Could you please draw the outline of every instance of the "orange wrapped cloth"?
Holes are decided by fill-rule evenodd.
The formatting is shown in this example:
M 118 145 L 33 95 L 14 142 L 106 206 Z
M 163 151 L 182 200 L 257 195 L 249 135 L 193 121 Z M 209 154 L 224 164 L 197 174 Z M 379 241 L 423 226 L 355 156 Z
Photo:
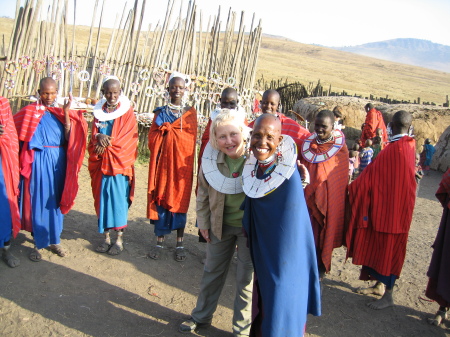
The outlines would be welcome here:
M 91 184 L 95 203 L 94 203 L 97 215 L 99 216 L 101 188 L 101 183 L 103 175 L 114 176 L 121 174 L 129 177 L 131 184 L 129 199 L 132 201 L 134 197 L 135 178 L 134 175 L 134 165 L 137 155 L 137 146 L 138 134 L 136 121 L 133 106 L 125 114 L 115 119 L 114 122 L 111 135 L 112 139 L 112 146 L 108 146 L 102 155 L 95 154 L 94 150 L 97 143 L 96 136 L 98 132 L 98 128 L 96 124 L 99 120 L 95 119 L 92 125 L 92 135 L 88 147 L 89 155 L 89 170 L 91 177 Z
M 148 191 L 147 216 L 150 220 L 158 220 L 157 204 L 165 209 L 173 213 L 187 213 L 189 205 L 192 187 L 193 177 L 194 151 L 195 151 L 197 131 L 197 113 L 195 108 L 191 108 L 172 123 L 165 122 L 160 125 L 157 124 L 158 112 L 155 113 L 155 117 L 149 132 L 150 163 L 149 168 Z

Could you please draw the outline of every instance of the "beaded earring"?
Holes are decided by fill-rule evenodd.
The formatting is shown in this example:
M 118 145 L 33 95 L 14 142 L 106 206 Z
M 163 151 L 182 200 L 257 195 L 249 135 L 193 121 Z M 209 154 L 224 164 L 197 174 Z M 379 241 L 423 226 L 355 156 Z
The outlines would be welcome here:
M 170 102 L 169 90 L 168 92 L 167 88 L 164 92 L 164 99 L 166 104 L 164 105 L 168 105 Z
M 281 102 L 280 101 L 277 111 L 281 113 L 282 113 L 282 109 L 283 109 Z
M 276 154 L 277 162 L 279 163 L 283 162 L 284 159 L 283 156 L 281 149 L 281 144 L 279 144 L 276 149 Z

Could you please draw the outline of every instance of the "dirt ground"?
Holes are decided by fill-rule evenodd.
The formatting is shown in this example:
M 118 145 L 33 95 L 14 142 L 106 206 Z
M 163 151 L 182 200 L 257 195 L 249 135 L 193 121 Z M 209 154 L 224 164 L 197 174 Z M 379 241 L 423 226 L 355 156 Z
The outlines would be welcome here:
M 185 246 L 188 251 L 187 262 L 181 263 L 174 261 L 175 235 L 169 236 L 166 241 L 168 246 L 161 260 L 156 261 L 145 257 L 154 241 L 153 228 L 145 217 L 147 176 L 148 166 L 140 165 L 137 169 L 137 184 L 135 200 L 130 210 L 128 231 L 124 234 L 125 248 L 122 254 L 116 257 L 97 253 L 92 249 L 100 243 L 102 236 L 98 234 L 87 168 L 84 164 L 80 177 L 80 188 L 75 207 L 65 218 L 65 228 L 62 235 L 62 243 L 69 252 L 69 257 L 61 258 L 46 250 L 40 263 L 32 262 L 27 258 L 32 246 L 30 233 L 20 232 L 11 251 L 21 259 L 21 265 L 13 270 L 0 262 L 0 336 L 181 336 L 177 329 L 180 322 L 188 317 L 196 302 L 202 273 L 205 244 L 198 242 L 195 226 L 194 198 L 191 204 L 185 238 Z M 423 178 L 416 205 L 403 272 L 395 290 L 396 307 L 376 312 L 364 305 L 373 298 L 353 293 L 353 289 L 366 283 L 358 280 L 359 268 L 346 261 L 344 248 L 335 250 L 331 272 L 324 281 L 322 304 L 324 314 L 320 317 L 309 317 L 306 336 L 450 336 L 450 322 L 441 327 L 429 326 L 426 321 L 437 309 L 437 304 L 426 300 L 424 293 L 427 282 L 426 273 L 432 251 L 430 247 L 434 239 L 443 209 L 433 196 L 443 174 L 433 172 Z M 231 269 L 211 327 L 198 332 L 203 336 L 222 337 L 231 336 L 231 325 L 235 270 Z

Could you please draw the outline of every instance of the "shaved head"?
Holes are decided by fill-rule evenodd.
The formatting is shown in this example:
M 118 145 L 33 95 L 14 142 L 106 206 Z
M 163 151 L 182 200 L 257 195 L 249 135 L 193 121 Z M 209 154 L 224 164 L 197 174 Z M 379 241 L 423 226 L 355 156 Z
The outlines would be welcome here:
M 334 124 L 335 120 L 335 116 L 333 112 L 329 110 L 322 110 L 316 115 L 316 119 L 324 119 L 329 118 L 331 122 L 331 124 Z
M 237 101 L 238 95 L 237 90 L 231 87 L 226 87 L 222 92 L 221 96 L 224 97 L 235 98 Z
M 279 92 L 273 89 L 268 89 L 270 90 L 266 90 L 263 95 L 263 99 L 267 100 L 270 97 L 272 97 L 278 100 L 279 103 L 280 99 L 280 95 Z
M 411 125 L 412 121 L 412 117 L 411 113 L 402 110 L 397 112 L 393 115 L 392 122 L 403 128 L 407 128 Z
M 44 88 L 52 87 L 56 89 L 57 88 L 57 84 L 55 80 L 51 77 L 45 77 L 41 79 L 39 83 L 39 88 L 40 90 L 44 90 Z
M 396 112 L 393 116 L 391 124 L 392 124 L 392 131 L 393 135 L 407 133 L 412 123 L 412 116 L 409 112 L 402 110 Z
M 110 79 L 106 81 L 105 81 L 102 86 L 102 89 L 105 90 L 109 88 L 117 86 L 119 89 L 120 87 L 120 81 L 116 79 Z
M 274 126 L 274 131 L 279 132 L 281 135 L 281 131 L 282 127 L 280 118 L 278 116 L 271 114 L 262 114 L 261 116 L 256 119 L 254 125 L 253 129 L 255 130 L 262 124 L 270 124 Z

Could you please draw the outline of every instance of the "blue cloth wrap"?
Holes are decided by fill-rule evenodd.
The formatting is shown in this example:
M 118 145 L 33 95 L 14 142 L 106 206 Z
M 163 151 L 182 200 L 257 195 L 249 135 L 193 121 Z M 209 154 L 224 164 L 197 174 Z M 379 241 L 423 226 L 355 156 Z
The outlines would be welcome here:
M 118 228 L 127 226 L 128 210 L 131 204 L 130 195 L 129 177 L 121 174 L 114 175 L 116 176 L 102 175 L 100 206 L 98 225 L 99 233 L 104 233 L 104 231 L 113 228 Z M 100 133 L 111 136 L 114 120 L 102 122 L 105 126 L 98 129 Z
M 262 307 L 262 325 L 260 329 L 264 337 L 303 336 L 308 313 L 317 316 L 321 314 L 320 290 L 316 253 L 313 234 L 299 173 L 295 171 L 289 180 L 285 180 L 276 190 L 266 196 L 259 198 L 246 198 L 244 202 L 244 209 L 243 226 L 248 235 L 249 243 L 257 281 L 256 286 L 259 291 L 260 310 Z
M 424 163 L 424 166 L 430 166 L 432 161 L 432 158 L 435 152 L 435 149 L 433 145 L 429 144 L 425 144 L 424 146 L 426 151 L 426 159 Z
M 12 233 L 12 220 L 8 198 L 7 194 L 2 165 L 2 158 L 0 154 L 0 213 L 2 218 L 0 224 L 0 248 L 3 248 L 6 242 L 10 241 Z
M 34 240 L 38 249 L 45 248 L 52 244 L 59 244 L 62 230 L 64 216 L 61 212 L 59 206 L 64 188 L 66 168 L 66 153 L 64 147 L 65 142 L 64 127 L 60 121 L 54 115 L 46 110 L 29 144 L 29 148 L 34 150 L 34 160 L 32 164 L 32 170 L 30 182 L 31 205 L 32 211 L 32 224 Z

